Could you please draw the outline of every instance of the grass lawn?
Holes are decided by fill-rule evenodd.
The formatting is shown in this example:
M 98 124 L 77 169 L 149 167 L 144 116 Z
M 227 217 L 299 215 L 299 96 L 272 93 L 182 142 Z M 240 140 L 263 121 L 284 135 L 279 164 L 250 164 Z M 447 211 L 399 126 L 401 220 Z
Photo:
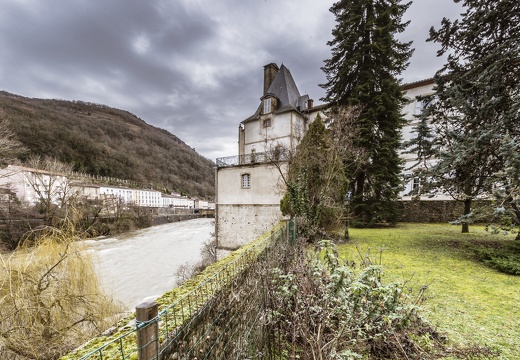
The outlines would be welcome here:
M 493 235 L 480 226 L 470 226 L 470 234 L 460 234 L 460 227 L 443 224 L 401 224 L 394 228 L 368 229 L 350 229 L 351 241 L 338 247 L 341 257 L 359 263 L 361 255 L 369 254 L 370 258 L 379 263 L 380 250 L 382 249 L 382 263 L 388 281 L 408 282 L 407 288 L 412 288 L 412 296 L 423 284 L 428 284 L 427 301 L 423 304 L 424 316 L 438 331 L 447 334 L 449 341 L 464 346 L 478 345 L 487 346 L 501 353 L 494 359 L 520 359 L 520 276 L 502 274 L 475 260 L 472 242 L 495 244 L 503 242 L 512 242 L 513 236 Z

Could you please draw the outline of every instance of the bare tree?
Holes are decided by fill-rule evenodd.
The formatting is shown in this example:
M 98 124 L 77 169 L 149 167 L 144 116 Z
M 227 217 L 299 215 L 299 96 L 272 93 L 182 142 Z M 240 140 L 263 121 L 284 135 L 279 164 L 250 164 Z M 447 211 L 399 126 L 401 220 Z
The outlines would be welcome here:
M 76 233 L 72 222 L 61 229 L 48 228 L 44 236 L 39 238 L 36 244 L 30 248 L 23 247 L 7 256 L 0 254 L 0 359 L 56 359 L 105 329 L 117 319 L 113 318 L 121 312 L 121 307 L 103 294 L 94 270 L 93 263 L 88 254 L 75 240 L 82 237 Z
M 73 188 L 70 181 L 67 176 L 72 172 L 72 166 L 62 163 L 55 159 L 34 157 L 29 160 L 28 164 L 33 170 L 28 170 L 24 171 L 25 180 L 31 187 L 35 193 L 38 207 L 43 214 L 46 225 L 55 225 L 54 222 L 60 218 L 68 218 L 71 214 L 68 213 L 71 203 L 75 201 L 78 196 L 77 190 Z
M 9 127 L 9 123 L 8 119 L 4 118 L 0 118 L 0 168 L 4 168 L 11 163 L 16 160 L 16 156 L 26 151 L 22 144 L 16 139 L 15 134 L 11 131 Z M 5 172 L 0 174 L 0 177 L 7 176 L 10 174 Z

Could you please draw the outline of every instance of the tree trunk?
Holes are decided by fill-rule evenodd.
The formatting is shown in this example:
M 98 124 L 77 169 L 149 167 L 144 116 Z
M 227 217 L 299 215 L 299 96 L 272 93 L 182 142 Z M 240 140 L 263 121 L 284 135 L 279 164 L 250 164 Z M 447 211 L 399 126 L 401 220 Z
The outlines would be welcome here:
M 344 239 L 345 241 L 349 240 L 350 236 L 349 238 L 349 207 L 350 206 L 346 205 L 346 209 L 345 214 L 346 217 L 345 222 L 345 228 Z
M 472 202 L 471 198 L 468 198 L 464 200 L 464 216 L 467 216 L 471 211 L 471 202 Z M 462 225 L 462 233 L 469 233 L 469 223 L 465 222 L 463 222 Z
M 364 216 L 363 211 L 361 206 L 363 199 L 364 189 L 365 177 L 364 173 L 360 173 L 356 179 L 356 180 L 352 210 L 355 219 L 360 220 L 358 219 L 363 219 L 364 222 Z
M 520 210 L 517 205 L 513 200 L 512 197 L 511 200 L 508 202 L 510 203 L 514 213 L 513 219 L 516 224 L 516 225 L 518 228 L 517 234 L 515 238 L 515 240 L 520 241 Z

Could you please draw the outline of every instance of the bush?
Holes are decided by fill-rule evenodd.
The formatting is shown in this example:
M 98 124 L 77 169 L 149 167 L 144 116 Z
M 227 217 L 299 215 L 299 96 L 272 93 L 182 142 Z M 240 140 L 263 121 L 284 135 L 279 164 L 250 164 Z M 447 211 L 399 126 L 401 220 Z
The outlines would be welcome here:
M 328 359 L 349 359 L 362 358 L 368 354 L 377 358 L 416 358 L 422 356 L 432 349 L 424 349 L 416 339 L 437 345 L 438 335 L 424 323 L 418 315 L 418 304 L 422 302 L 425 286 L 414 300 L 403 291 L 403 285 L 398 283 L 383 284 L 381 280 L 382 268 L 365 259 L 362 267 L 358 273 L 350 266 L 341 263 L 331 242 L 322 240 L 314 252 L 308 251 L 301 245 L 294 262 L 289 270 L 273 269 L 273 278 L 270 288 L 271 301 L 267 317 L 270 326 L 281 330 L 285 345 L 284 352 L 314 358 L 318 355 Z
M 196 275 L 200 273 L 206 269 L 210 265 L 216 262 L 217 259 L 216 252 L 217 247 L 215 235 L 213 232 L 210 239 L 203 243 L 200 250 L 200 254 L 201 258 L 199 262 L 193 263 L 188 262 L 180 266 L 174 274 L 177 282 L 177 286 L 179 286 Z
M 472 246 L 478 259 L 490 267 L 507 274 L 516 275 L 520 275 L 520 243 L 517 241 L 510 241 L 508 242 L 504 241 L 504 243 L 496 244 L 498 243 L 488 244 L 480 243 Z

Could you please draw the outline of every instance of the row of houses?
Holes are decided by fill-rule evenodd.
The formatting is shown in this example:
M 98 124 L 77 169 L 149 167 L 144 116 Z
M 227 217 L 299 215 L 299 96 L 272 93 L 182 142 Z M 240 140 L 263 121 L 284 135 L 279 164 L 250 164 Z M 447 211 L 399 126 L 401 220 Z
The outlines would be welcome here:
M 143 207 L 197 209 L 214 209 L 214 202 L 189 197 L 174 193 L 170 194 L 165 194 L 157 190 L 132 188 L 105 184 L 90 184 L 64 174 L 56 173 L 19 166 L 10 165 L 0 171 L 0 188 L 4 189 L 3 193 L 9 192 L 13 194 L 22 202 L 33 205 L 45 198 L 58 205 L 66 198 L 76 196 L 86 199 L 104 201 L 116 201 L 122 204 L 139 206 Z

